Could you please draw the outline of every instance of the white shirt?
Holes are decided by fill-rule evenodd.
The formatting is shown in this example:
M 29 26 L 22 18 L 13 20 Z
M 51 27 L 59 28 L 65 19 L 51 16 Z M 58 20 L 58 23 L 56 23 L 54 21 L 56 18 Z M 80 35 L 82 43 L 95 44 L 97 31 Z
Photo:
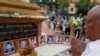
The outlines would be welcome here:
M 100 56 L 100 39 L 93 42 L 90 42 L 86 47 L 85 51 L 83 52 L 81 56 Z
M 69 25 L 70 23 L 70 22 L 66 20 L 65 19 L 63 24 L 66 28 L 71 26 Z

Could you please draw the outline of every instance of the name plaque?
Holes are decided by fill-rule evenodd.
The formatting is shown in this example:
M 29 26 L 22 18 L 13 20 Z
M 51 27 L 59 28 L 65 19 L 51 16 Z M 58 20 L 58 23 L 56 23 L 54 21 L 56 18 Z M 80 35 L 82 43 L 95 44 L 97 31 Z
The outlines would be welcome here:
M 23 38 L 28 37 L 37 36 L 38 34 L 38 25 L 35 21 L 34 23 L 0 23 L 0 42 L 3 41 L 11 40 Z

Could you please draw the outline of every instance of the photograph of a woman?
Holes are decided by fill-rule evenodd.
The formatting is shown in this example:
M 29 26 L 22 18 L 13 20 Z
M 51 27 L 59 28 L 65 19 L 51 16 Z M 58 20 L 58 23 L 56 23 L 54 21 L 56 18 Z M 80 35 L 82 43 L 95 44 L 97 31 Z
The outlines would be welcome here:
M 18 43 L 19 48 L 26 48 L 28 45 L 28 43 L 26 39 L 22 39 L 24 40 L 19 40 Z

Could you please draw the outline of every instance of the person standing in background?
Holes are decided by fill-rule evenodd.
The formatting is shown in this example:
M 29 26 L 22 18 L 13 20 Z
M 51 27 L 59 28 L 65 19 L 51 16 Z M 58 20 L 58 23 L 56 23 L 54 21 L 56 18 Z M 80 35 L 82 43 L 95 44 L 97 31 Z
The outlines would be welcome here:
M 78 13 L 76 13 L 74 17 L 72 17 L 71 21 L 73 25 L 74 23 L 75 31 L 75 35 L 79 40 L 80 34 L 80 29 L 79 28 L 81 24 L 81 21 L 79 17 L 78 18 Z
M 84 18 L 83 19 L 83 14 L 81 13 L 79 13 L 79 17 L 81 22 L 79 27 L 78 28 L 80 29 L 79 38 L 80 39 L 82 40 L 84 38 L 82 38 L 83 26 L 82 26 Z
M 65 35 L 70 35 L 70 16 L 68 15 L 66 19 L 64 21 L 65 31 Z
M 58 12 L 56 13 L 54 19 L 55 17 L 54 22 L 54 31 L 58 22 L 60 24 L 59 28 L 62 32 L 63 28 L 63 24 L 64 18 L 62 16 L 62 14 L 61 16 Z

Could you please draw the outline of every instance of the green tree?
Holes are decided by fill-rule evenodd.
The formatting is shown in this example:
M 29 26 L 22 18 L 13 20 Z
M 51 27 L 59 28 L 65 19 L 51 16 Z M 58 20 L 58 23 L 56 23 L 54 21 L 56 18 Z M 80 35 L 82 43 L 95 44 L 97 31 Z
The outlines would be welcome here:
M 44 4 L 48 4 L 49 2 L 49 0 L 43 0 L 42 3 Z
M 77 4 L 76 2 L 76 6 L 78 10 L 77 9 L 78 13 L 80 13 L 87 14 L 87 13 L 93 6 L 97 5 L 96 1 L 95 1 L 91 3 L 90 0 L 80 0 Z
M 91 2 L 89 6 L 90 8 L 88 9 L 90 9 L 96 5 L 100 4 L 98 3 L 94 0 L 92 4 Z
M 90 0 L 80 0 L 77 4 L 76 2 L 77 12 L 80 13 L 87 14 L 88 8 L 88 6 L 90 2 Z
M 63 14 L 65 11 L 64 9 L 66 8 L 67 9 L 69 5 L 69 0 L 57 0 L 56 3 L 60 9 L 60 10 Z M 66 13 L 67 13 L 67 12 L 66 11 Z

